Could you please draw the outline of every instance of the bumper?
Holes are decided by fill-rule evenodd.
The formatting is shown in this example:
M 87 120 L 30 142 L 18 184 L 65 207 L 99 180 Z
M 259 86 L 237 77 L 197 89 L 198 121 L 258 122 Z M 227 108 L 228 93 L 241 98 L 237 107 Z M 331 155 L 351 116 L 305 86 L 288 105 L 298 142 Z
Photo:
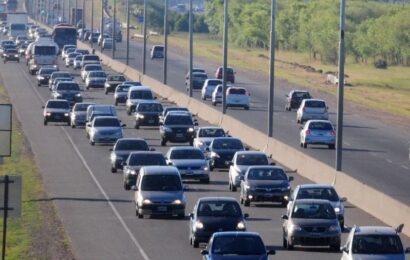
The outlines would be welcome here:
M 166 216 L 181 215 L 185 214 L 185 205 L 181 204 L 182 205 L 166 204 L 143 204 L 139 209 L 143 215 L 153 215 Z
M 247 198 L 252 202 L 281 202 L 285 201 L 285 196 L 290 196 L 290 192 L 289 191 L 281 192 L 260 192 L 249 191 L 245 192 L 246 199 Z
M 313 233 L 302 232 L 297 234 L 293 234 L 290 236 L 288 241 L 291 241 L 292 245 L 309 246 L 325 246 L 336 245 L 340 245 L 341 239 L 339 234 L 335 234 Z
M 313 119 L 324 120 L 328 120 L 328 114 L 303 114 L 301 119 L 304 121 L 313 120 Z
M 163 135 L 164 138 L 168 141 L 178 143 L 182 143 L 189 142 L 193 141 L 194 137 L 193 135 L 185 134 L 179 135 L 172 133 L 165 132 Z
M 103 82 L 89 82 L 87 85 L 87 87 L 92 88 L 104 88 L 105 83 Z
M 6 57 L 8 56 L 4 57 L 4 60 L 7 61 L 18 61 L 21 59 L 18 57 L 12 57 L 14 56 Z
M 159 120 L 158 116 L 156 117 L 144 117 L 143 119 L 139 118 L 136 119 L 136 124 L 140 126 L 159 126 Z
M 52 115 L 45 116 L 44 119 L 45 120 L 48 122 L 68 122 L 70 121 L 70 117 L 68 116 L 63 115 L 65 114 L 50 114 Z
M 227 103 L 226 105 L 229 107 L 249 107 L 249 103 L 237 103 L 231 102 L 233 103 Z
M 209 179 L 209 173 L 208 171 L 200 170 L 191 170 L 193 171 L 185 170 L 179 170 L 181 178 L 184 179 L 190 180 L 194 180 Z
M 115 143 L 118 139 L 122 138 L 122 135 L 94 135 L 92 138 L 92 140 L 96 143 Z
M 212 166 L 215 167 L 225 168 L 229 167 L 229 163 L 232 161 L 232 157 L 231 159 L 225 158 L 227 159 L 223 158 L 212 158 L 211 161 Z
M 335 144 L 335 139 L 334 137 L 332 138 L 309 137 L 306 137 L 305 139 L 305 143 L 310 144 L 319 144 L 330 145 Z

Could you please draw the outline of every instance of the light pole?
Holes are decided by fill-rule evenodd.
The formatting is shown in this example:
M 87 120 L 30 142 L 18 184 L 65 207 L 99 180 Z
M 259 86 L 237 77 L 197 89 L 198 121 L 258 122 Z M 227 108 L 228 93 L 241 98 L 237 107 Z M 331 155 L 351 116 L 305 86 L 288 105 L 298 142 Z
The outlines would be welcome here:
M 93 41 L 94 25 L 94 0 L 91 0 L 91 29 L 90 42 L 91 48 L 95 47 L 92 45 L 94 45 Z
M 163 83 L 166 84 L 167 84 L 167 58 L 168 40 L 168 0 L 165 0 L 164 5 L 164 57 L 163 70 L 164 68 L 163 75 Z
M 346 13 L 345 15 L 346 0 L 341 0 L 340 11 L 340 31 L 339 54 L 339 65 L 338 63 L 339 71 L 339 77 L 338 92 L 337 103 L 338 101 L 337 110 L 337 121 L 336 142 L 336 170 L 341 172 L 342 168 L 342 160 L 343 138 L 343 121 L 344 89 L 344 77 L 345 55 L 345 21 Z
M 103 41 L 104 27 L 104 4 L 107 2 L 104 0 L 100 0 L 102 1 L 101 4 L 101 19 L 100 23 L 101 21 L 100 27 L 101 43 L 100 41 L 101 47 L 100 45 L 101 49 L 101 52 L 103 52 L 103 43 L 102 45 Z
M 87 0 L 82 0 L 83 2 L 81 3 L 83 3 L 82 18 L 82 26 L 84 30 L 86 27 L 85 16 L 86 6 L 85 1 Z
M 63 0 L 62 3 L 62 21 L 64 24 L 65 20 L 65 1 Z
M 227 54 L 228 48 L 228 0 L 224 0 L 224 25 L 223 46 L 223 74 L 222 103 L 222 113 L 225 114 L 226 112 L 226 103 L 227 75 L 227 62 L 228 56 L 227 58 L 228 52 Z
M 75 0 L 75 5 L 74 20 L 74 25 L 77 29 L 78 16 L 77 18 L 78 3 L 78 0 Z
M 144 0 L 144 11 L 143 32 L 143 68 L 143 75 L 147 74 L 146 73 L 146 57 L 147 39 L 147 4 L 146 0 Z
M 71 0 L 68 0 L 68 23 L 71 23 L 72 15 L 71 4 Z
M 268 115 L 268 136 L 271 137 L 273 136 L 273 124 L 274 102 L 274 83 L 275 75 L 274 77 L 275 67 L 275 14 L 276 0 L 271 0 L 271 25 L 270 46 L 270 69 L 269 90 Z
M 114 0 L 113 5 L 113 18 L 112 27 L 112 31 L 113 37 L 112 35 L 113 40 L 112 51 L 112 58 L 115 59 L 115 55 L 116 41 L 116 0 Z
M 130 37 L 130 5 L 129 0 L 127 0 L 126 5 L 127 10 L 126 21 L 126 27 L 127 25 L 126 32 L 126 65 L 129 65 L 129 47 L 130 41 L 129 43 Z
M 193 61 L 193 11 L 192 4 L 193 6 L 192 0 L 189 0 L 189 97 L 192 97 L 193 95 L 192 85 L 193 81 L 192 79 Z

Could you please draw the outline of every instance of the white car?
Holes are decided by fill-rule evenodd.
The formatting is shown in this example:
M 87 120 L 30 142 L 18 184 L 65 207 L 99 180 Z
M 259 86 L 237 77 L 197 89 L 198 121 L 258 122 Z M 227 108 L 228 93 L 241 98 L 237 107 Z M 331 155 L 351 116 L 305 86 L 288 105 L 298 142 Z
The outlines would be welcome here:
M 153 100 L 157 98 L 155 97 L 154 97 L 153 93 L 150 87 L 144 86 L 134 86 L 130 88 L 129 88 L 127 96 L 126 105 L 126 110 L 128 115 L 131 115 L 135 110 L 135 109 L 139 102 L 143 102 L 149 100 Z
M 65 65 L 66 67 L 73 66 L 74 62 L 74 59 L 81 54 L 75 52 L 73 53 L 68 54 L 67 58 L 65 60 Z
M 327 145 L 329 149 L 335 149 L 335 141 L 336 133 L 334 128 L 332 124 L 329 120 L 308 120 L 305 125 L 301 127 L 300 136 L 300 146 L 307 149 L 307 146 L 312 144 L 315 145 Z
M 96 105 L 93 103 L 89 103 L 83 102 L 85 103 L 77 103 L 74 105 L 70 114 L 70 119 L 72 128 L 74 128 L 78 126 L 84 126 L 86 122 L 86 115 L 88 107 L 92 105 Z
M 245 88 L 239 87 L 230 87 L 227 89 L 226 96 L 226 107 L 242 107 L 246 110 L 249 110 L 250 104 L 250 94 Z
M 87 55 L 83 55 L 82 58 L 81 65 L 80 63 L 81 68 L 88 64 L 101 64 L 101 60 L 100 59 L 97 55 L 89 54 Z
M 307 121 L 312 119 L 327 120 L 328 120 L 328 109 L 324 100 L 318 99 L 304 99 L 301 104 L 298 110 L 297 111 L 297 123 L 301 123 L 302 124 Z
M 208 126 L 206 127 L 201 127 L 197 129 L 194 141 L 194 147 L 199 148 L 202 152 L 206 152 L 206 150 L 209 146 L 213 139 L 217 137 L 227 137 L 228 135 L 224 130 L 223 128 L 219 127 Z
M 389 260 L 405 260 L 406 256 L 405 255 L 410 253 L 410 248 L 404 249 L 401 239 L 399 235 L 402 231 L 403 225 L 401 225 L 395 229 L 391 227 L 377 226 L 354 226 L 351 230 L 347 238 L 346 243 L 342 248 L 341 246 L 342 255 L 341 260 L 359 260 L 363 259 L 374 260 L 384 259 Z
M 123 129 L 121 129 L 127 125 L 121 123 L 118 117 L 112 116 L 96 116 L 90 123 L 86 123 L 86 130 L 87 136 L 90 140 L 90 144 L 93 145 L 97 143 L 107 143 L 114 144 L 118 139 L 123 138 Z
M 99 64 L 89 64 L 83 67 L 82 68 L 80 73 L 82 81 L 84 81 L 84 83 L 87 76 L 87 74 L 91 71 L 103 71 L 103 69 L 101 65 Z
M 106 81 L 107 75 L 104 71 L 90 71 L 87 75 L 85 82 L 86 88 L 87 90 L 91 88 L 101 87 L 102 89 L 104 86 Z
M 82 56 L 84 55 L 79 55 L 75 57 L 73 61 L 73 68 L 74 70 L 79 69 L 81 68 L 81 64 Z
M 222 103 L 222 91 L 223 85 L 221 84 L 219 85 L 217 85 L 214 90 L 212 94 L 212 97 L 211 102 L 212 100 L 212 105 L 215 106 L 219 103 Z
M 214 91 L 216 86 L 222 84 L 222 80 L 218 79 L 207 79 L 204 83 L 204 84 L 201 91 L 201 97 L 204 101 L 205 100 L 209 98 L 212 98 L 212 94 Z

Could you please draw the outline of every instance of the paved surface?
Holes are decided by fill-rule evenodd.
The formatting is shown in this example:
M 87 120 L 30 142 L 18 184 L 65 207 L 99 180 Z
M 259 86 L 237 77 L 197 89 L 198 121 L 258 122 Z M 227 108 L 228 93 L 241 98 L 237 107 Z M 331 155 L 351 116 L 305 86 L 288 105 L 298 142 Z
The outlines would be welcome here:
M 51 97 L 47 87 L 37 87 L 33 76 L 30 76 L 24 63 L 0 64 L 0 76 L 8 92 L 18 118 L 29 141 L 42 174 L 49 197 L 56 205 L 66 231 L 71 241 L 74 253 L 78 259 L 185 259 L 201 259 L 199 249 L 193 249 L 188 242 L 188 220 L 162 219 L 138 219 L 135 215 L 133 192 L 122 190 L 122 173 L 110 174 L 109 155 L 109 146 L 91 146 L 86 138 L 84 129 L 73 129 L 69 127 L 52 123 L 45 127 L 42 118 L 42 104 Z M 317 249 L 285 251 L 281 248 L 281 216 L 286 210 L 278 206 L 265 204 L 242 209 L 251 216 L 247 223 L 248 230 L 259 232 L 262 236 L 266 245 L 277 250 L 277 255 L 271 259 L 340 259 L 340 254 Z M 189 183 L 190 190 L 186 193 L 188 202 L 186 213 L 190 212 L 197 199 L 204 196 L 232 196 L 238 199 L 239 194 L 228 191 L 226 170 L 212 172 L 210 185 Z M 164 152 L 168 149 L 160 146 L 158 129 L 132 129 L 133 119 L 125 114 L 124 106 L 119 106 L 118 110 L 122 121 L 128 125 L 125 131 L 126 137 L 141 137 L 146 139 L 150 145 L 160 151 Z M 349 227 L 354 224 L 381 224 L 380 222 L 357 208 L 349 207 L 346 214 L 346 223 Z M 85 100 L 103 104 L 113 104 L 113 95 L 104 95 L 101 90 L 84 91 Z M 296 175 L 294 185 L 308 181 Z M 410 239 L 404 238 L 406 244 L 410 246 Z M 205 125 L 205 121 L 200 121 L 200 125 Z M 342 242 L 347 237 L 344 233 Z

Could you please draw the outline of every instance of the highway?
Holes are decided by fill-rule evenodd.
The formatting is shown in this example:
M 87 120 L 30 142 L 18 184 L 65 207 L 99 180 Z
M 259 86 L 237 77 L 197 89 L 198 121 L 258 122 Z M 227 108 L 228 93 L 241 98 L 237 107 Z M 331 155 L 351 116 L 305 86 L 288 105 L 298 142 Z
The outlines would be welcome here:
M 138 219 L 135 215 L 135 209 L 133 201 L 133 192 L 123 190 L 121 172 L 113 175 L 110 171 L 108 146 L 102 145 L 91 146 L 86 138 L 84 129 L 79 128 L 73 129 L 64 125 L 54 124 L 43 126 L 42 106 L 51 95 L 47 87 L 37 87 L 34 77 L 29 75 L 23 63 L 0 64 L 0 77 L 9 95 L 18 119 L 21 124 L 41 173 L 49 197 L 44 199 L 53 201 L 57 207 L 57 211 L 70 240 L 76 258 L 81 259 L 188 259 L 201 259 L 200 249 L 193 249 L 188 242 L 188 219 L 181 220 L 171 219 Z M 247 222 L 248 230 L 259 232 L 267 246 L 277 250 L 277 254 L 270 259 L 340 259 L 340 253 L 330 253 L 324 250 L 317 249 L 286 251 L 282 249 L 281 215 L 285 213 L 284 208 L 267 204 L 262 204 L 242 209 L 251 215 Z M 197 199 L 204 196 L 232 196 L 238 199 L 239 194 L 227 191 L 227 171 L 216 171 L 211 173 L 211 184 L 188 183 L 190 188 L 187 192 L 187 214 L 191 211 Z M 153 128 L 136 130 L 132 128 L 133 124 L 132 117 L 126 115 L 124 106 L 118 108 L 120 119 L 128 125 L 124 132 L 127 137 L 141 137 L 146 139 L 151 146 L 160 151 L 164 152 L 169 148 L 160 146 L 158 130 Z M 354 224 L 365 225 L 378 225 L 382 224 L 373 217 L 350 205 L 346 213 L 346 223 L 349 227 Z M 103 104 L 114 104 L 112 95 L 104 95 L 102 90 L 92 90 L 83 92 L 85 100 Z M 295 174 L 295 181 L 292 186 L 308 181 Z M 404 243 L 410 246 L 410 239 L 404 236 Z M 77 76 L 75 80 L 79 81 L 78 71 L 71 71 Z M 180 73 L 172 75 L 176 79 L 180 77 Z M 200 125 L 206 125 L 206 121 L 200 120 Z M 149 63 L 151 73 L 152 65 L 160 62 Z M 346 232 L 341 240 L 345 242 Z M 172 59 L 177 59 L 171 55 Z
M 343 171 L 360 181 L 406 204 L 410 204 L 410 151 L 410 133 L 409 124 L 400 124 L 400 119 L 388 120 L 382 120 L 377 117 L 377 112 L 369 115 L 366 110 L 350 102 L 345 102 L 344 124 L 343 131 L 344 136 L 343 163 Z M 268 75 L 255 71 L 246 71 L 237 69 L 235 85 L 245 87 L 251 92 L 251 111 L 245 111 L 241 109 L 228 109 L 227 114 L 239 119 L 248 125 L 263 132 L 267 132 L 268 90 L 269 82 Z M 285 95 L 292 89 L 304 89 L 303 87 L 293 85 L 285 80 L 276 79 L 275 83 L 274 114 L 274 125 L 273 129 L 275 138 L 293 147 L 300 149 L 299 142 L 299 127 L 296 123 L 296 111 L 289 112 L 285 111 Z M 185 76 L 189 66 L 187 50 L 168 48 L 168 85 L 179 91 L 186 93 L 185 86 Z M 313 146 L 306 149 L 305 153 L 333 167 L 335 163 L 335 151 Z M 131 40 L 130 47 L 130 65 L 142 72 L 142 61 L 143 45 L 141 40 Z M 149 55 L 150 43 L 148 43 L 147 54 L 147 75 L 162 81 L 163 77 L 163 60 L 150 60 Z M 336 97 L 332 96 L 321 91 L 311 91 L 314 98 L 322 98 L 326 101 L 330 109 L 330 120 L 336 124 Z M 222 64 L 222 55 L 219 63 L 207 59 L 194 56 L 194 67 L 206 68 L 209 77 L 213 77 L 215 69 Z M 123 33 L 123 42 L 117 45 L 116 58 L 125 63 L 125 33 Z M 194 91 L 194 98 L 200 99 L 200 91 Z M 98 28 L 99 24 L 94 22 L 94 28 Z M 90 2 L 86 8 L 91 11 Z M 111 53 L 111 50 L 106 50 L 105 53 Z M 95 43 L 94 48 L 100 49 Z M 85 20 L 90 21 L 90 16 Z M 91 24 L 87 24 L 88 29 Z M 210 105 L 210 101 L 205 101 Z

